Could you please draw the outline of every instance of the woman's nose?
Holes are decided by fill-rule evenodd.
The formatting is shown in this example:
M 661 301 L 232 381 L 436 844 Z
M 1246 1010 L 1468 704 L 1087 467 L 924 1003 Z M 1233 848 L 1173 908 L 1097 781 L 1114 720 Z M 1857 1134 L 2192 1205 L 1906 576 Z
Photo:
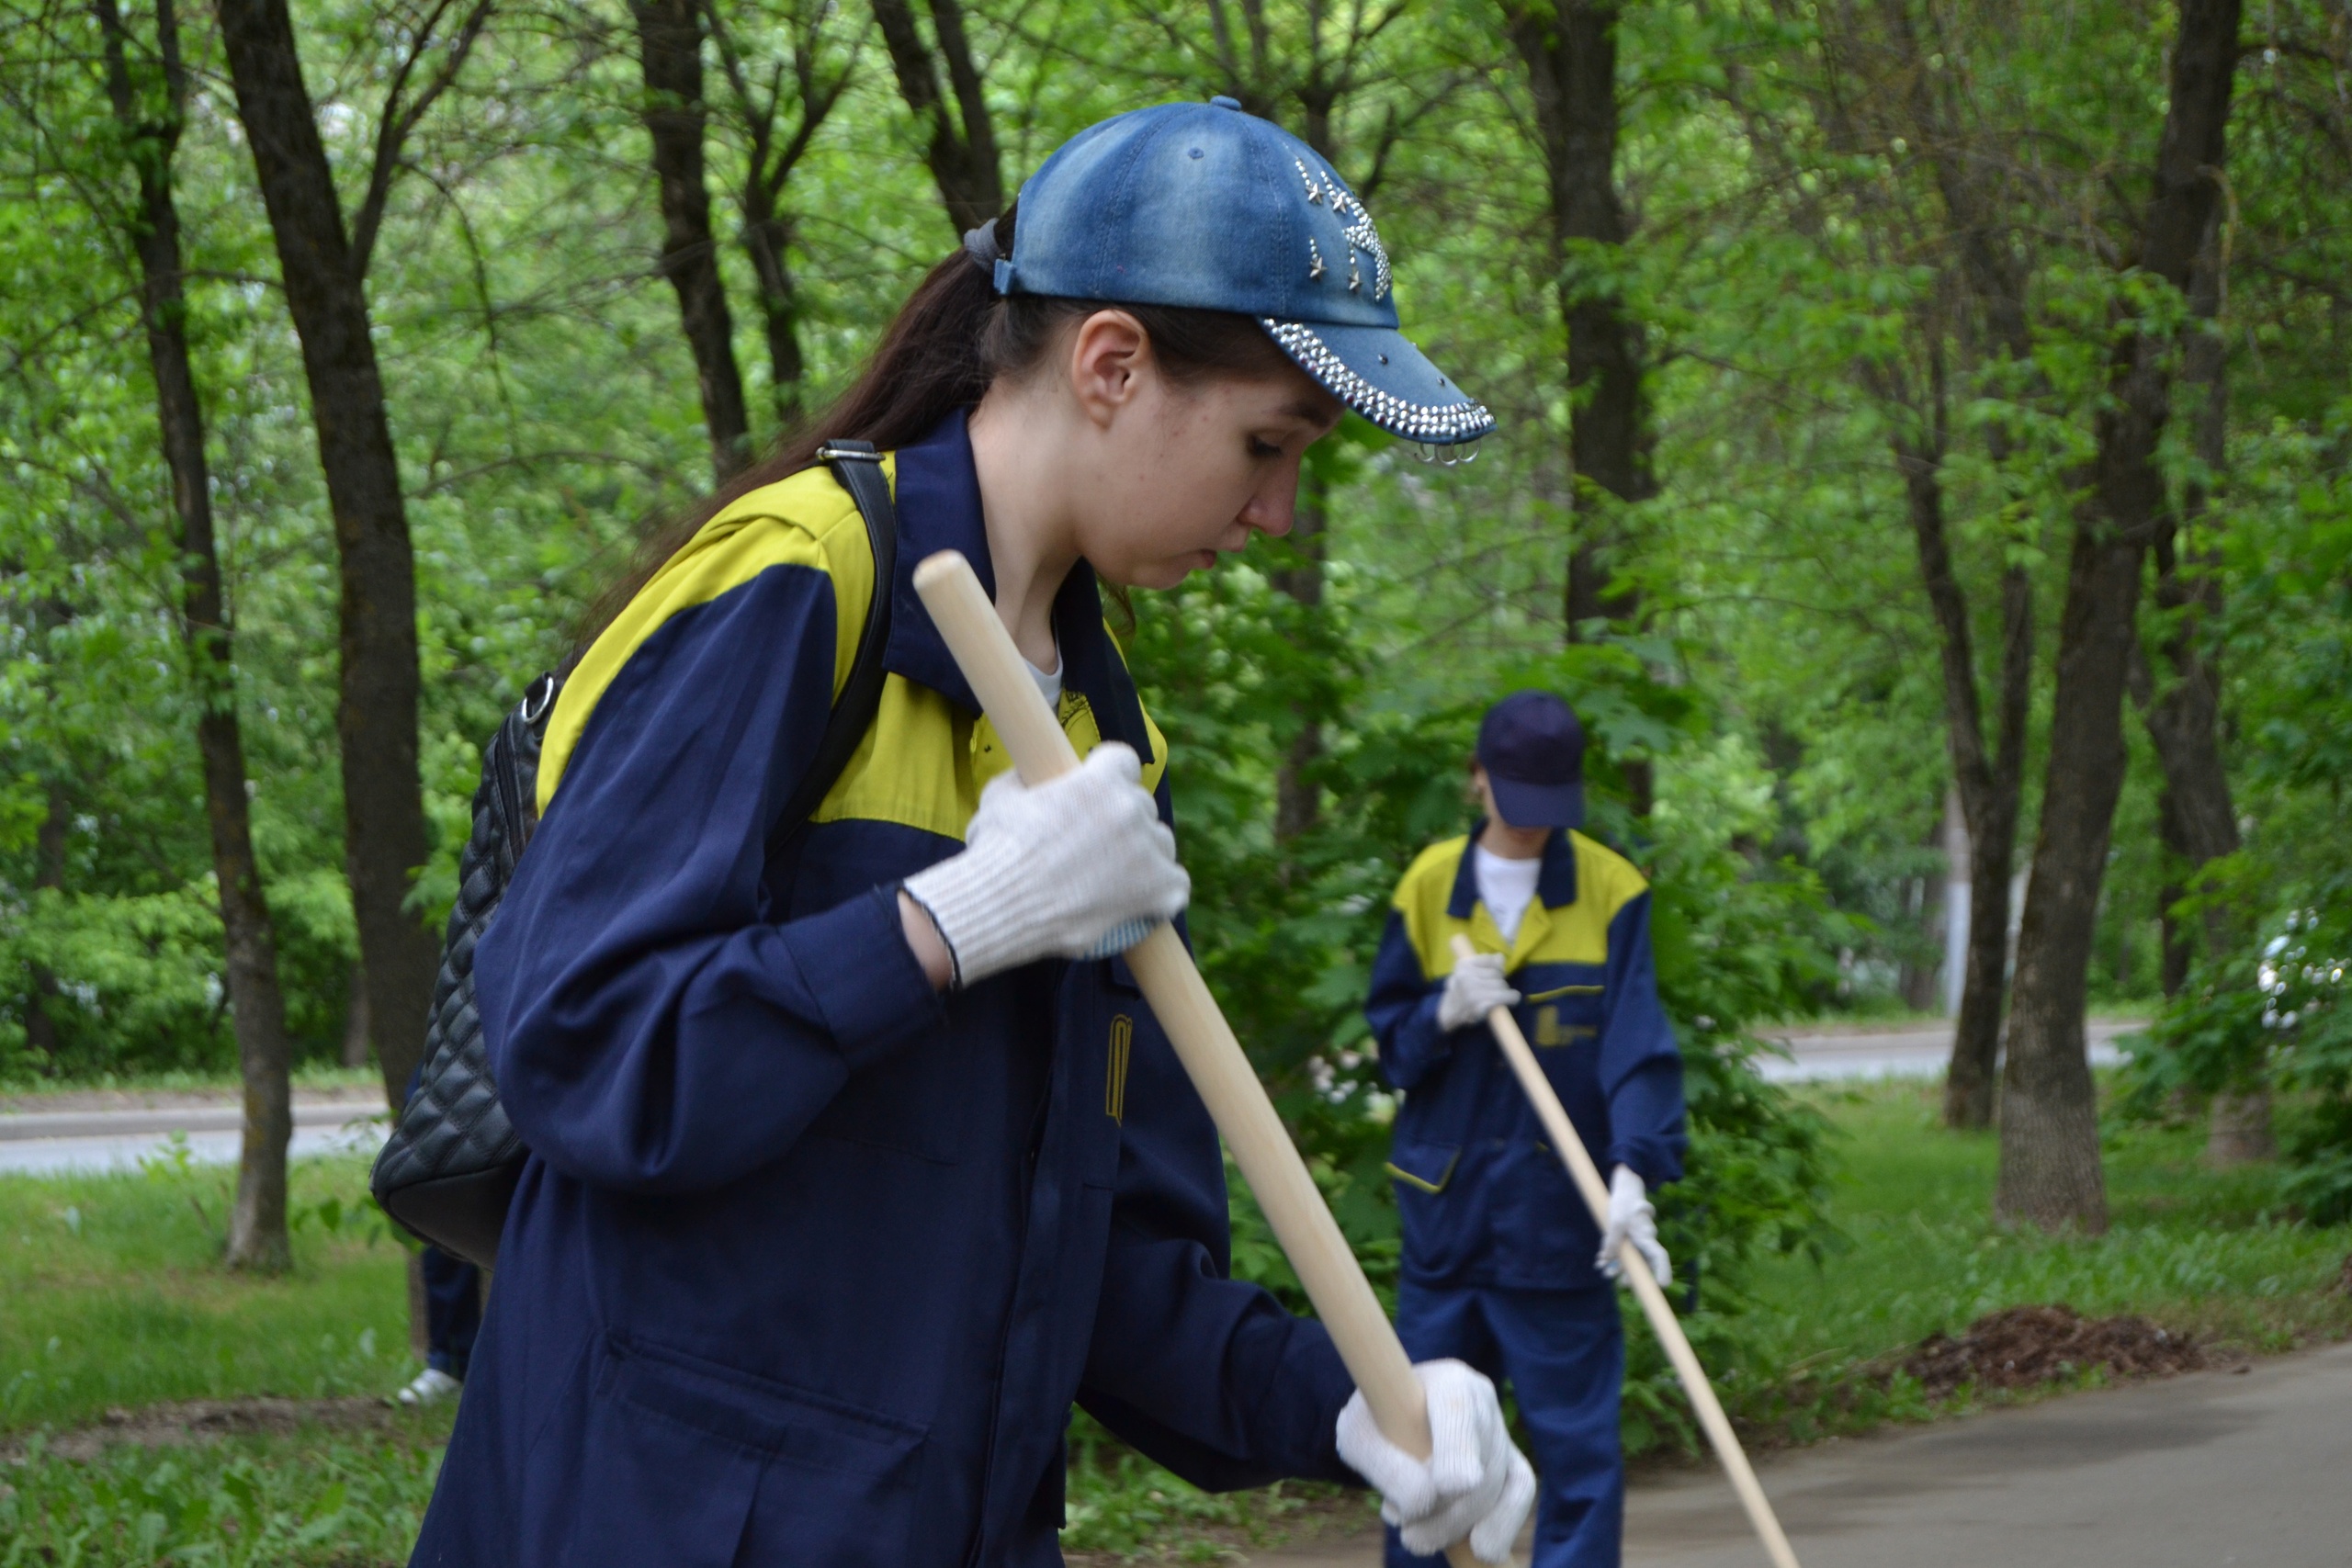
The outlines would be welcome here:
M 1297 474 L 1294 469 L 1275 485 L 1253 494 L 1239 514 L 1238 521 L 1247 528 L 1279 537 L 1290 533 L 1295 522 Z

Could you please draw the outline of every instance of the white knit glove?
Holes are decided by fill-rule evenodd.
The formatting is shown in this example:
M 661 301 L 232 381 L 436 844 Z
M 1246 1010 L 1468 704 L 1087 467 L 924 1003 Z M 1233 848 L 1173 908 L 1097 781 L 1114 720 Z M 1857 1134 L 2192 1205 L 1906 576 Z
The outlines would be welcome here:
M 1404 1545 L 1415 1554 L 1433 1555 L 1467 1538 L 1475 1556 L 1487 1562 L 1504 1562 L 1535 1498 L 1535 1481 L 1530 1463 L 1510 1440 L 1495 1388 L 1488 1379 L 1457 1359 L 1419 1362 L 1413 1369 L 1425 1393 L 1432 1447 L 1429 1460 L 1416 1460 L 1378 1431 L 1361 1390 L 1352 1396 L 1337 1419 L 1337 1448 L 1341 1458 L 1383 1494 L 1383 1520 L 1398 1528 Z
M 1440 1000 L 1438 1018 L 1441 1028 L 1448 1032 L 1483 1023 L 1492 1008 L 1516 1006 L 1521 999 L 1521 993 L 1510 986 L 1503 977 L 1504 954 L 1486 953 L 1458 963 L 1447 980 Z
M 1176 862 L 1172 836 L 1140 782 L 1140 763 L 1133 749 L 1114 741 L 1099 746 L 1072 772 L 1031 789 L 1010 773 L 989 784 L 967 831 L 966 850 L 906 879 L 903 890 L 929 914 L 950 951 L 958 987 L 1045 957 L 1101 957 L 1124 950 L 1186 908 L 1190 877 Z
M 1615 1168 L 1611 1183 L 1608 1224 L 1596 1263 L 1605 1276 L 1624 1284 L 1623 1265 L 1618 1254 L 1620 1244 L 1630 1240 L 1647 1263 L 1661 1289 L 1672 1284 L 1670 1258 L 1657 1238 L 1654 1209 L 1647 1198 L 1644 1179 L 1622 1164 Z

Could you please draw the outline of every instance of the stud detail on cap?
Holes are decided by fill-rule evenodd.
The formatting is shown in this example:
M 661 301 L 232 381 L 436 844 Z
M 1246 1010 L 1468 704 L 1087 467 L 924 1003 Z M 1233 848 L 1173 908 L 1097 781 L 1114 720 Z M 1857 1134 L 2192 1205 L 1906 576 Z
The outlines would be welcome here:
M 1327 270 L 1326 265 L 1314 238 L 1309 235 L 1308 242 L 1310 256 L 1310 265 L 1307 275 L 1309 281 L 1318 281 Z
M 1347 405 L 1388 432 L 1418 443 L 1443 446 L 1473 442 L 1493 432 L 1497 423 L 1485 406 L 1466 400 L 1448 404 L 1418 404 L 1379 389 L 1345 365 L 1307 324 L 1261 318 L 1261 323 L 1292 359 Z
M 1306 183 L 1308 202 L 1319 205 L 1327 196 L 1333 214 L 1342 222 L 1343 234 L 1350 246 L 1350 290 L 1360 290 L 1363 280 L 1356 265 L 1353 252 L 1360 249 L 1371 255 L 1374 263 L 1373 299 L 1381 300 L 1387 298 L 1393 282 L 1392 265 L 1366 208 L 1328 171 L 1322 173 L 1319 190 L 1315 175 L 1299 160 L 1293 161 Z

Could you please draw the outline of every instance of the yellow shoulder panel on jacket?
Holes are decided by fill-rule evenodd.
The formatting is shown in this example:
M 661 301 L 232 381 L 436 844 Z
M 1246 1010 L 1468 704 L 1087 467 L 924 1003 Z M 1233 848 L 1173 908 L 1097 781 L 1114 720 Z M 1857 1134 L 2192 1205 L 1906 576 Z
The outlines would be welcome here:
M 835 593 L 835 655 L 831 686 L 836 696 L 848 677 L 874 589 L 874 561 L 869 539 L 854 501 L 828 469 L 820 465 L 746 493 L 718 513 L 660 570 L 594 642 L 564 685 L 545 735 L 537 784 L 537 808 L 544 813 L 597 702 L 638 649 L 673 618 L 744 585 L 773 567 L 811 567 L 829 575 Z M 895 488 L 895 457 L 887 455 L 881 467 Z
M 1621 854 L 1578 832 L 1571 831 L 1569 837 L 1577 854 L 1578 902 L 1594 904 L 1604 930 L 1623 906 L 1648 890 L 1646 881 L 1636 868 Z
M 1466 834 L 1432 844 L 1419 853 L 1400 880 L 1392 903 L 1403 920 L 1407 935 L 1419 958 L 1426 979 L 1433 981 L 1450 974 L 1454 964 L 1450 941 L 1454 933 L 1470 931 L 1470 923 L 1449 916 L 1447 911 L 1463 857 L 1468 851 L 1469 840 Z

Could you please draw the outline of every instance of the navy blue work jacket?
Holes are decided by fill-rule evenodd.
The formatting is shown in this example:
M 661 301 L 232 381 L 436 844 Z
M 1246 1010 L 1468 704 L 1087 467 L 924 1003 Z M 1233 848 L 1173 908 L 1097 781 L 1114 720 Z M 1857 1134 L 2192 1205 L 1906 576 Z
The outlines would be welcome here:
M 1074 1400 L 1137 1447 L 1202 1485 L 1231 1488 L 1295 1474 L 1345 1479 L 1332 1428 L 1352 1385 L 1323 1330 L 1228 1276 L 1227 1194 L 1216 1134 L 1122 963 L 1037 964 L 942 998 L 902 940 L 895 886 L 957 850 L 980 786 L 1009 763 L 910 586 L 914 563 L 954 547 L 990 581 L 978 487 L 961 414 L 889 462 L 901 521 L 886 690 L 867 739 L 793 849 L 769 862 L 763 844 L 847 675 L 875 575 L 855 506 L 821 468 L 752 492 L 718 513 L 582 657 L 550 722 L 540 785 L 545 816 L 479 952 L 475 972 L 492 1063 L 506 1106 L 531 1151 L 503 1235 L 490 1306 L 415 1563 L 696 1568 L 1058 1563 L 1066 1424 Z M 1080 751 L 1107 737 L 1136 747 L 1166 813 L 1165 744 L 1145 716 L 1082 565 L 1054 607 L 1068 689 L 1059 714 Z
M 1604 1175 L 1625 1164 L 1654 1189 L 1679 1178 L 1686 1144 L 1680 1057 L 1657 993 L 1646 883 L 1626 859 L 1577 831 L 1556 829 L 1546 842 L 1536 891 L 1510 944 L 1477 895 L 1472 845 L 1478 830 L 1424 850 L 1400 881 L 1374 968 L 1367 1009 L 1385 1077 L 1401 1092 L 1388 1168 L 1401 1209 L 1404 1273 L 1419 1284 L 1579 1290 L 1598 1283 L 1599 1231 L 1485 1023 L 1446 1032 L 1437 1022 L 1440 996 L 1454 966 L 1452 938 L 1465 933 L 1479 953 L 1506 953 L 1506 976 L 1523 998 L 1513 1012 L 1576 1128 Z

